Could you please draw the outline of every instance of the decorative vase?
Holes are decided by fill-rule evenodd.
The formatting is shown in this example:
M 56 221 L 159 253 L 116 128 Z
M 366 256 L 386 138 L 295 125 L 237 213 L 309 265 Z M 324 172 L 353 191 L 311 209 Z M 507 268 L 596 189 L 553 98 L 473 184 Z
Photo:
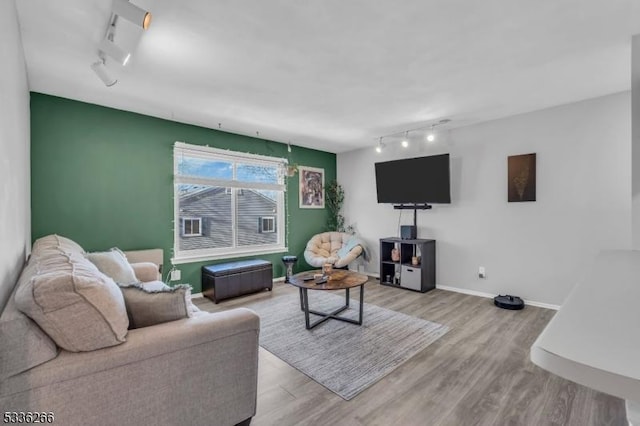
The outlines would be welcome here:
M 323 274 L 326 276 L 330 276 L 333 271 L 333 265 L 329 263 L 325 263 L 323 266 L 322 271 L 323 269 Z
M 400 253 L 399 249 L 395 248 L 391 250 L 391 257 L 392 261 L 397 262 L 401 261 L 400 260 Z

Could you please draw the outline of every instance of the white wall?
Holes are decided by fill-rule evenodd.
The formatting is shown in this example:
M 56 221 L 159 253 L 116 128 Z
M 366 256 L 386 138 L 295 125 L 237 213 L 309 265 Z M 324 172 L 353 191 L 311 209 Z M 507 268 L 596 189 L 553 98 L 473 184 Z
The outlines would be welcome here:
M 452 130 L 443 143 L 442 138 L 430 145 L 423 141 L 413 141 L 406 150 L 397 143 L 378 155 L 373 148 L 339 154 L 337 160 L 338 181 L 343 185 L 346 195 L 344 211 L 347 224 L 353 223 L 372 250 L 372 261 L 366 268 L 367 272 L 378 272 L 379 238 L 398 235 L 399 210 L 376 202 L 374 162 L 449 152 L 451 157 L 452 204 L 435 206 L 431 211 L 418 211 L 418 237 L 437 239 L 437 284 L 495 294 L 508 293 L 539 302 L 559 305 L 598 251 L 604 248 L 631 248 L 631 153 L 630 92 L 613 95 Z M 537 153 L 537 202 L 507 203 L 507 156 L 532 152 Z M 412 224 L 412 212 L 406 210 L 402 215 L 402 224 Z M 479 265 L 487 269 L 487 278 L 480 280 L 477 275 Z
M 23 52 L 14 0 L 0 1 L 0 154 L 0 307 L 3 306 L 20 271 L 30 246 L 30 161 L 29 157 L 30 133 L 29 93 Z
M 632 85 L 632 182 L 632 201 L 633 245 L 634 249 L 640 249 L 640 34 L 636 34 L 632 39 L 632 73 L 631 77 Z

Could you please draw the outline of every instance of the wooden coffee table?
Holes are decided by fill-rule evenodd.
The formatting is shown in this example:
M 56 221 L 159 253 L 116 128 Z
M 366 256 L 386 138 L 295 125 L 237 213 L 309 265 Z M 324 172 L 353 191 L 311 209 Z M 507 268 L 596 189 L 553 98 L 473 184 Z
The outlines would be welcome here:
M 313 278 L 314 274 L 319 274 L 323 272 L 319 271 L 309 271 L 297 274 L 289 278 L 289 283 L 299 288 L 301 309 L 305 314 L 305 321 L 306 329 L 311 329 L 321 324 L 330 319 L 334 319 L 362 326 L 364 295 L 364 285 L 369 278 L 365 275 L 345 270 L 334 270 L 326 283 L 316 285 L 315 280 L 305 281 L 304 278 Z M 308 290 L 345 290 L 345 305 L 330 313 L 321 312 L 309 309 Z M 350 289 L 356 287 L 360 287 L 360 296 L 359 317 L 358 321 L 337 315 L 347 309 L 350 301 L 349 294 Z M 318 315 L 322 318 L 312 323 L 310 321 L 310 314 Z

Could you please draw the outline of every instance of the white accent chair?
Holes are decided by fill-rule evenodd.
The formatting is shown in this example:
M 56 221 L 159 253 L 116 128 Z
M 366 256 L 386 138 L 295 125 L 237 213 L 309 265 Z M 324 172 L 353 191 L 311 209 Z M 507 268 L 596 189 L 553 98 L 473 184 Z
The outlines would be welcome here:
M 356 237 L 350 234 L 341 232 L 324 232 L 313 236 L 309 241 L 304 252 L 304 256 L 307 263 L 311 266 L 321 268 L 325 263 L 329 263 L 338 268 L 343 268 L 363 254 L 364 250 L 361 244 L 356 244 L 346 252 L 343 248 L 348 247 L 350 239 L 356 239 Z

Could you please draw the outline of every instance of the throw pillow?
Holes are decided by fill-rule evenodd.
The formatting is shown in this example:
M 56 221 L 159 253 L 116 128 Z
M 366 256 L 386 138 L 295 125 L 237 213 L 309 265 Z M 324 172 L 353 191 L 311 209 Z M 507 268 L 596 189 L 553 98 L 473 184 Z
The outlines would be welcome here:
M 172 288 L 163 282 L 155 280 L 155 281 L 142 282 L 137 285 L 148 292 L 171 292 Z M 189 287 L 189 291 L 185 295 L 188 311 L 193 313 L 202 311 L 193 303 L 191 296 L 191 286 L 187 284 L 182 285 Z M 177 286 L 173 288 L 180 288 Z M 125 285 L 120 287 L 126 287 Z
M 123 294 L 128 317 L 130 329 L 144 327 L 185 318 L 191 317 L 193 313 L 190 297 L 191 293 L 191 286 L 184 284 L 172 288 L 160 282 L 151 282 L 153 283 L 135 284 L 127 286 L 121 286 L 122 295 Z
M 122 293 L 112 279 L 101 273 L 94 265 L 81 255 L 76 253 L 50 255 L 47 259 L 41 258 L 35 259 L 36 273 L 27 281 L 18 286 L 15 295 L 16 307 L 36 322 L 58 346 L 71 352 L 90 351 L 123 343 L 126 338 L 128 321 Z
M 139 282 L 132 267 L 127 260 L 123 252 L 117 248 L 112 248 L 110 251 L 102 252 L 87 253 L 86 256 L 101 272 L 114 280 L 118 284 L 130 285 Z
M 355 246 L 359 244 L 359 240 L 355 237 L 351 237 L 345 244 L 342 248 L 337 251 L 337 254 L 339 258 L 341 258 L 346 257 L 349 253 Z

